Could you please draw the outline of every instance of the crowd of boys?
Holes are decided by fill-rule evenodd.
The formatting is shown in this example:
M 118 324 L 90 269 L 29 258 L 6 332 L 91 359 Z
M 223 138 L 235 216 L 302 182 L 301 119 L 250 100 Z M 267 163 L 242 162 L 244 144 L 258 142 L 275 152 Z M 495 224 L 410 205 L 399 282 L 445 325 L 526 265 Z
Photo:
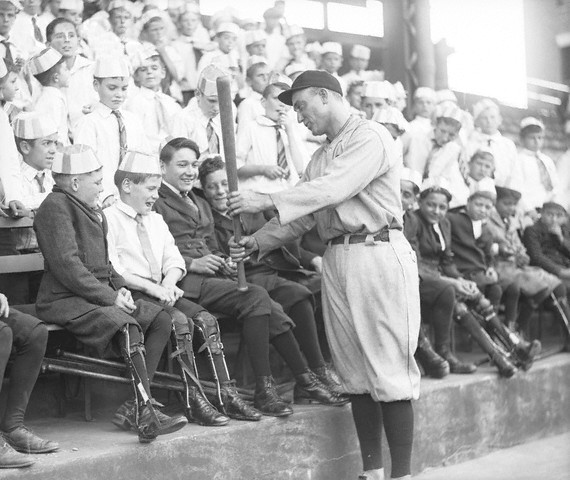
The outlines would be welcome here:
M 123 355 L 136 388 L 133 397 L 118 409 L 113 421 L 119 427 L 136 431 L 142 443 L 183 427 L 187 420 L 210 426 L 227 424 L 231 419 L 257 421 L 262 415 L 287 416 L 294 412 L 276 390 L 269 364 L 269 344 L 273 345 L 295 375 L 295 401 L 342 405 L 348 402 L 324 358 L 316 331 L 323 246 L 315 232 L 260 259 L 250 258 L 245 267 L 249 288 L 246 294 L 236 291 L 236 266 L 228 254 L 234 227 L 226 205 L 228 190 L 216 79 L 230 75 L 235 104 L 237 165 L 240 189 L 270 194 L 294 186 L 324 139 L 314 135 L 278 97 L 302 71 L 320 69 L 337 79 L 352 114 L 386 126 L 403 164 L 402 195 L 405 234 L 418 255 L 423 320 L 433 326 L 435 345 L 421 332 L 417 357 L 427 374 L 440 378 L 448 373 L 473 373 L 475 365 L 459 361 L 451 351 L 449 334 L 453 317 L 470 332 L 506 377 L 531 366 L 541 344 L 519 336 L 532 311 L 543 304 L 554 309 L 568 331 L 570 275 L 570 229 L 566 218 L 570 200 L 568 161 L 557 164 L 542 151 L 546 127 L 539 118 L 527 117 L 520 122 L 520 148 L 501 133 L 500 107 L 488 98 L 475 103 L 472 114 L 460 108 L 453 92 L 420 87 L 413 93 L 412 110 L 405 120 L 406 94 L 401 84 L 384 81 L 383 72 L 368 69 L 371 51 L 367 46 L 353 44 L 346 62 L 339 42 L 308 43 L 302 27 L 287 24 L 280 0 L 258 20 L 237 18 L 228 10 L 211 16 L 206 29 L 198 6 L 190 0 L 164 2 L 115 0 L 92 3 L 79 0 L 0 0 L 0 216 L 34 217 L 34 230 L 0 230 L 0 255 L 42 251 L 46 263 L 34 310 L 23 313 L 9 306 L 7 296 L 0 294 L 1 378 L 12 346 L 16 349 L 5 415 L 1 424 L 0 468 L 30 466 L 34 459 L 26 454 L 56 451 L 57 443 L 42 439 L 24 426 L 23 417 L 46 345 L 45 322 L 58 323 L 103 357 Z M 217 319 L 210 311 L 238 321 L 256 379 L 253 407 L 242 399 L 227 371 Z M 165 344 L 174 341 L 186 392 L 185 417 L 163 414 L 149 387 Z M 193 348 L 205 351 L 218 387 L 217 399 L 207 399 L 199 382 Z M 274 212 L 241 217 L 246 234 L 258 231 Z M 504 309 L 504 322 L 498 320 L 499 308 Z

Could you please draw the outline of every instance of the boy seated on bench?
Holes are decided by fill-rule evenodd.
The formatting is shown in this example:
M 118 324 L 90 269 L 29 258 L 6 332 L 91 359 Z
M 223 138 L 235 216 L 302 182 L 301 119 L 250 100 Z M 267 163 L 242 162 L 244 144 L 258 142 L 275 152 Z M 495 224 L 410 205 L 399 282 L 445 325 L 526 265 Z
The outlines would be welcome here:
M 12 366 L 8 388 L 6 409 L 0 425 L 1 434 L 3 438 L 0 442 L 0 468 L 16 468 L 27 467 L 36 462 L 33 458 L 24 454 L 34 454 L 49 453 L 57 450 L 60 446 L 52 441 L 42 439 L 22 424 L 31 393 L 38 376 L 46 348 L 48 333 L 45 324 L 36 318 L 10 307 L 6 296 L 0 293 L 0 391 L 5 371 L 13 346 L 15 350 L 14 362 Z
M 103 173 L 101 164 L 90 147 L 77 144 L 66 148 L 55 156 L 52 169 L 55 185 L 36 213 L 34 227 L 40 248 L 45 258 L 45 270 L 36 301 L 37 316 L 46 322 L 59 324 L 72 333 L 80 342 L 93 349 L 102 357 L 123 354 L 132 379 L 136 402 L 127 401 L 117 412 L 131 419 L 138 432 L 140 443 L 147 443 L 155 439 L 157 435 L 174 432 L 188 423 L 183 416 L 170 417 L 160 412 L 154 405 L 150 390 L 150 384 L 171 331 L 172 316 L 159 306 L 142 300 L 134 301 L 124 279 L 115 271 L 109 260 L 106 238 L 107 222 L 98 205 L 100 194 L 103 190 Z
M 230 379 L 224 357 L 219 328 L 216 318 L 199 305 L 182 297 L 183 292 L 176 284 L 186 275 L 185 263 L 165 222 L 160 214 L 151 210 L 157 198 L 162 176 L 158 157 L 129 151 L 113 177 L 121 199 L 104 211 L 109 225 L 108 239 L 110 259 L 115 269 L 123 276 L 135 299 L 142 298 L 151 302 L 169 307 L 176 311 L 173 317 L 182 319 L 174 325 L 178 350 L 184 358 L 184 365 L 179 363 L 190 381 L 198 378 L 191 372 L 195 369 L 192 347 L 193 329 L 197 330 L 198 337 L 207 353 L 214 378 L 217 382 L 218 394 L 217 402 L 220 409 L 226 416 L 220 414 L 204 397 L 199 384 L 193 386 L 189 389 L 188 402 L 188 419 L 203 425 L 217 426 L 227 424 L 229 419 L 257 421 L 261 419 L 261 414 L 244 402 L 238 393 L 234 382 Z M 186 367 L 190 368 L 190 376 Z

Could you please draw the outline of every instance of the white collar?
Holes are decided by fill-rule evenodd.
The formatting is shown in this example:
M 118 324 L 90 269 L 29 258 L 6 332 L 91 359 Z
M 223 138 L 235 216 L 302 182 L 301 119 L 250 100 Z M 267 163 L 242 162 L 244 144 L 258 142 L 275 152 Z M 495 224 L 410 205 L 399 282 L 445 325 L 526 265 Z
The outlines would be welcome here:
M 119 210 L 125 214 L 129 217 L 133 219 L 135 219 L 138 214 L 131 206 L 125 203 L 120 199 L 119 198 L 115 204 L 118 210 Z
M 49 169 L 38 170 L 28 164 L 22 159 L 21 158 L 20 164 L 20 168 L 24 177 L 26 180 L 31 181 L 36 177 L 38 173 L 43 173 L 45 176 L 49 171 Z

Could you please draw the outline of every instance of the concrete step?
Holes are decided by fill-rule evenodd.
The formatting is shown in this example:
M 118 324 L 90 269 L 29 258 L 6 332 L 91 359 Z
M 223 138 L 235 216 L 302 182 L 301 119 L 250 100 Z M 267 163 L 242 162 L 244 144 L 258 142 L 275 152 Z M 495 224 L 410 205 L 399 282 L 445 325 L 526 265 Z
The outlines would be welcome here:
M 45 437 L 60 442 L 61 450 L 53 454 L 38 456 L 36 465 L 24 471 L 0 471 L 0 479 L 61 480 L 85 480 L 115 478 L 123 480 L 167 479 L 274 480 L 288 479 L 311 480 L 356 480 L 361 467 L 357 441 L 349 407 L 295 406 L 295 414 L 286 419 L 264 417 L 260 423 L 232 422 L 226 427 L 210 428 L 190 425 L 178 432 L 161 438 L 149 445 L 139 445 L 135 434 L 118 431 L 110 422 L 112 410 L 97 411 L 94 422 L 86 423 L 78 412 L 61 419 L 45 418 L 29 422 L 29 426 Z M 423 379 L 422 384 L 422 397 L 415 405 L 415 436 L 412 472 L 418 473 L 428 468 L 455 464 L 476 458 L 496 450 L 570 431 L 570 354 L 560 354 L 537 362 L 529 372 L 519 372 L 511 380 L 500 379 L 493 368 L 484 365 L 473 375 L 452 375 L 442 380 Z

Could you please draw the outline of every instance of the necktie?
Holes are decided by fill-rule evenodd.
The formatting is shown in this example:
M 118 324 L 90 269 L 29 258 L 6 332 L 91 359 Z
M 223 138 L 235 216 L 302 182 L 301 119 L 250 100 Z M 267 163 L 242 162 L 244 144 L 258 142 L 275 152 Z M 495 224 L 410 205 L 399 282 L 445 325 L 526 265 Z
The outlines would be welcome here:
M 445 250 L 445 242 L 443 238 L 443 235 L 439 226 L 439 224 L 433 224 L 433 229 L 435 233 L 436 241 L 441 248 L 442 251 Z
M 433 160 L 434 155 L 441 150 L 441 146 L 434 140 L 436 139 L 432 139 L 432 147 L 428 155 L 424 169 L 423 179 L 424 179 L 428 178 L 429 174 L 430 166 Z
M 545 190 L 549 192 L 553 190 L 552 180 L 544 164 L 541 160 L 537 151 L 535 157 L 539 172 L 540 180 Z
M 490 147 L 492 146 L 492 140 L 490 137 L 487 141 L 487 147 L 491 148 Z
M 137 225 L 137 232 L 143 251 L 144 256 L 146 259 L 150 267 L 152 280 L 160 283 L 162 275 L 161 272 L 161 267 L 157 261 L 153 253 L 149 235 L 145 226 L 143 222 L 143 215 L 137 214 L 135 218 Z
M 196 205 L 189 196 L 187 192 L 181 192 L 180 194 L 185 203 L 187 204 L 192 215 L 193 216 L 197 217 L 199 215 L 199 211 L 197 206 Z
M 5 40 L 0 41 L 0 42 L 5 48 L 5 54 L 4 58 L 7 64 L 11 66 L 14 64 L 14 61 L 10 46 L 10 43 L 6 40 Z
M 38 172 L 35 176 L 35 180 L 36 180 L 39 186 L 39 189 L 40 193 L 45 193 L 45 185 L 44 187 L 45 173 L 43 172 Z
M 37 41 L 41 43 L 44 43 L 43 34 L 42 36 L 41 30 L 38 25 L 37 23 L 37 19 L 34 15 L 32 18 L 33 29 L 34 31 L 34 36 Z
M 284 178 L 288 178 L 290 174 L 289 166 L 288 166 L 285 148 L 282 136 L 280 127 L 275 124 L 277 147 L 277 165 L 283 169 L 286 173 Z
M 119 135 L 120 154 L 119 158 L 119 162 L 122 160 L 128 148 L 127 141 L 127 134 L 126 130 L 121 113 L 117 110 L 112 110 L 112 114 L 116 117 L 118 125 Z
M 219 141 L 218 136 L 214 130 L 212 118 L 208 122 L 206 129 L 207 133 L 208 146 L 208 150 L 210 154 L 219 154 Z
M 157 92 L 154 96 L 156 116 L 157 120 L 158 132 L 161 133 L 167 133 L 167 128 L 166 113 L 159 94 Z

